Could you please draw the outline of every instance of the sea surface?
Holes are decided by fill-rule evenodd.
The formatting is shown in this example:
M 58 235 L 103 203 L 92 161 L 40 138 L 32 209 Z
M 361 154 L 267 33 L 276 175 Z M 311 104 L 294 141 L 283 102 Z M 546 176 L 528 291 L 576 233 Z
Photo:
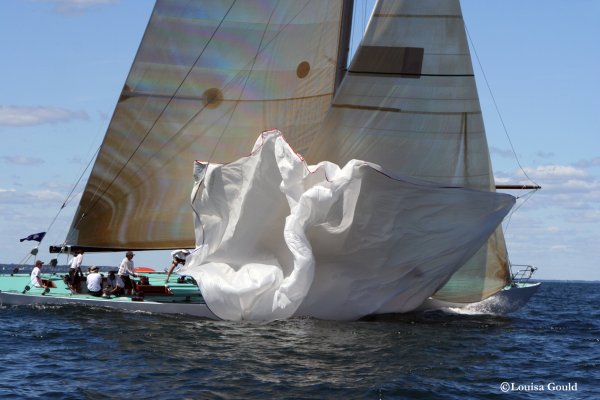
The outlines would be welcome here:
M 353 322 L 334 322 L 309 319 L 295 319 L 264 324 L 207 321 L 194 318 L 65 306 L 45 308 L 0 306 L 0 398 L 5 399 L 471 399 L 540 399 L 553 398 L 576 399 L 600 399 L 600 283 L 546 282 L 525 308 L 509 316 L 474 315 L 434 313 L 397 316 Z

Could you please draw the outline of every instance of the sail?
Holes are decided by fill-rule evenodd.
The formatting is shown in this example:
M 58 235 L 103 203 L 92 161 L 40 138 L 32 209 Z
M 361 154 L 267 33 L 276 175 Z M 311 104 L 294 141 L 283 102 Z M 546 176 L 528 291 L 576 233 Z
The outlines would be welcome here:
M 502 228 L 498 227 L 485 246 L 479 251 L 462 267 L 455 273 L 445 286 L 438 290 L 433 297 L 438 300 L 448 301 L 454 303 L 472 303 L 480 301 L 490 296 L 505 287 L 508 282 L 510 271 L 508 264 L 508 256 Z
M 314 163 L 325 159 L 341 165 L 355 158 L 379 164 L 382 168 L 396 174 L 409 176 L 450 186 L 494 191 L 494 182 L 482 115 L 459 0 L 405 0 L 399 1 L 381 0 L 376 5 L 361 43 L 354 56 L 325 121 L 323 130 L 306 156 L 307 161 Z M 499 229 L 488 242 L 452 279 L 441 293 L 449 300 L 469 302 L 481 300 L 504 287 L 507 278 L 506 257 L 502 235 Z
M 510 195 L 459 188 L 452 188 L 403 176 L 392 176 L 375 164 L 353 159 L 343 167 L 324 161 L 308 167 L 277 130 L 263 134 L 257 141 L 251 155 L 225 165 L 199 164 L 192 198 L 196 219 L 196 250 L 179 272 L 196 278 L 209 309 L 224 320 L 268 320 L 288 318 L 295 315 L 334 320 L 350 320 L 373 314 L 411 311 L 420 305 L 479 249 L 514 204 L 515 199 Z
M 160 249 L 192 247 L 194 243 L 193 221 L 189 206 L 190 167 L 196 159 L 227 163 L 245 155 L 260 132 L 277 127 L 285 132 L 287 140 L 300 151 L 307 149 L 331 102 L 336 69 L 342 1 L 278 0 L 214 1 L 158 0 L 118 102 L 68 235 L 66 244 L 104 249 Z

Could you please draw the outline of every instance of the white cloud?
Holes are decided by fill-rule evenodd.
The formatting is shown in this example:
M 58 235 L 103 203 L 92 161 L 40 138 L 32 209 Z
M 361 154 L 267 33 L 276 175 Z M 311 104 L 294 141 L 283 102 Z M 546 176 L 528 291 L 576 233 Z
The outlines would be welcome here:
M 528 167 L 524 168 L 525 173 L 533 179 L 559 179 L 579 177 L 586 177 L 587 173 L 581 169 L 568 165 L 543 165 L 534 168 Z
M 55 107 L 31 106 L 0 106 L 0 126 L 28 126 L 39 125 L 49 123 L 53 123 L 68 122 L 74 120 L 86 120 L 90 118 L 87 113 L 82 111 L 73 111 L 62 108 Z
M 595 167 L 600 166 L 600 157 L 595 157 L 595 158 L 587 160 L 581 160 L 574 164 L 575 165 L 579 167 L 584 168 Z
M 551 158 L 555 156 L 555 154 L 551 152 L 538 151 L 537 153 L 536 151 L 536 156 L 537 156 L 541 158 Z
M 12 189 L 0 189 L 0 204 L 27 204 L 52 203 L 60 205 L 60 202 L 64 200 L 64 194 L 54 191 L 48 189 L 25 192 L 19 191 Z
M 553 252 L 565 252 L 570 251 L 572 250 L 571 246 L 569 246 L 562 244 L 556 244 L 558 245 L 554 245 L 550 246 L 549 250 Z
M 545 220 L 545 234 L 558 234 L 562 236 L 565 232 L 564 223 L 589 227 L 591 223 L 600 223 L 600 177 L 585 169 L 572 165 L 544 165 L 535 167 L 528 167 L 524 169 L 526 174 L 543 188 L 529 198 L 526 206 L 534 212 L 542 212 L 548 217 L 552 216 L 555 220 Z M 497 179 L 498 183 L 511 182 L 521 184 L 531 183 L 525 177 L 524 171 L 514 171 L 510 173 L 503 173 Z M 555 227 L 560 227 L 560 231 L 554 231 Z M 523 196 L 522 192 L 513 194 Z M 514 215 L 520 215 L 522 210 Z M 537 236 L 543 232 L 536 232 Z
M 57 192 L 56 192 L 49 190 L 41 190 L 37 191 L 31 191 L 26 194 L 36 200 L 45 201 L 51 201 L 55 200 L 59 201 L 63 199 L 64 196 Z
M 567 221 L 573 223 L 591 223 L 596 224 L 600 223 L 600 209 L 583 209 L 581 212 L 575 213 L 569 216 Z
M 492 146 L 489 148 L 491 155 L 493 155 L 498 156 L 504 158 L 514 158 L 514 153 L 512 150 L 508 149 L 502 149 Z
M 39 158 L 20 156 L 3 156 L 2 158 L 6 163 L 23 166 L 27 166 L 43 164 L 44 162 L 45 161 Z
M 84 12 L 88 9 L 95 6 L 108 5 L 115 4 L 119 2 L 119 0 L 36 0 L 39 2 L 45 2 L 50 3 L 54 5 L 54 10 L 59 13 L 64 14 L 80 14 Z

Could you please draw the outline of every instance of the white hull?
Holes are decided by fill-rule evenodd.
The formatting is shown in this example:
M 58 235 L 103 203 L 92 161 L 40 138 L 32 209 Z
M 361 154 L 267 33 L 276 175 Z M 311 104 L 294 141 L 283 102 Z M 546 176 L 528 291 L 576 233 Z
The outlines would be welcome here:
M 502 315 L 514 312 L 524 306 L 538 289 L 542 283 L 527 283 L 525 284 L 519 284 L 515 286 L 508 286 L 499 292 L 482 301 L 474 303 L 456 303 L 437 300 L 433 298 L 427 299 L 416 311 L 434 311 L 438 310 L 462 313 L 468 313 L 487 314 Z
M 176 303 L 148 301 L 133 301 L 128 297 L 113 298 L 109 299 L 72 296 L 44 296 L 39 293 L 31 293 L 25 294 L 4 291 L 0 293 L 0 305 L 32 306 L 41 305 L 75 305 L 108 308 L 127 311 L 137 311 L 164 314 L 180 314 L 216 320 L 221 319 L 210 310 L 206 304 L 190 303 Z M 485 300 L 475 303 L 457 303 L 442 301 L 431 298 L 427 299 L 416 311 L 434 311 L 439 310 L 459 313 L 504 315 L 515 311 L 525 305 L 533 294 L 539 289 L 540 283 L 520 284 L 516 286 L 506 288 Z
M 136 311 L 167 314 L 177 314 L 188 315 L 216 320 L 220 319 L 212 313 L 206 304 L 199 304 L 173 303 L 146 301 L 132 301 L 126 297 L 107 299 L 100 298 L 96 299 L 72 297 L 44 296 L 37 294 L 22 294 L 11 292 L 0 292 L 0 305 L 15 305 L 19 306 L 26 305 L 66 305 L 64 304 L 109 308 L 130 311 Z

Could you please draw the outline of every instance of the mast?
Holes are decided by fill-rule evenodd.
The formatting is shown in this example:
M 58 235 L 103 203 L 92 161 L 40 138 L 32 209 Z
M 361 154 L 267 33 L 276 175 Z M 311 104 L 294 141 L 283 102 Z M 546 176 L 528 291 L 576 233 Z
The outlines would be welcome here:
M 350 40 L 352 28 L 352 20 L 353 16 L 354 0 L 343 0 L 340 33 L 338 49 L 337 64 L 334 86 L 334 93 L 336 93 L 339 86 L 347 71 L 348 56 L 350 48 Z

